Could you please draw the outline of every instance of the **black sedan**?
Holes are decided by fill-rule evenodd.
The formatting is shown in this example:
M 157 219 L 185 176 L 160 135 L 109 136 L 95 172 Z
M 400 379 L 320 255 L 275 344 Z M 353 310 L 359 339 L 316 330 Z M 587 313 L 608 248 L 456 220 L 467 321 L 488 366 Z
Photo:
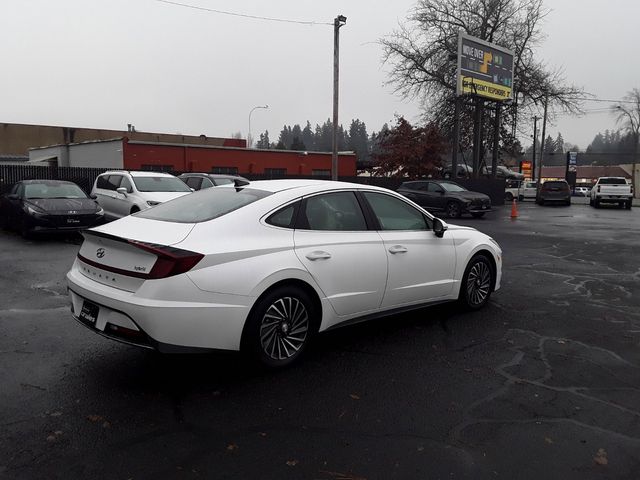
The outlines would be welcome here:
M 18 231 L 25 237 L 35 232 L 51 232 L 74 231 L 95 226 L 104 223 L 104 211 L 94 200 L 90 198 L 74 183 L 66 181 L 48 180 L 24 180 L 13 185 L 9 192 L 0 198 L 0 226 L 6 229 L 13 229 Z
M 491 201 L 488 195 L 477 192 L 470 191 L 458 184 L 451 181 L 431 180 L 411 181 L 402 183 L 397 191 L 429 211 L 438 212 L 443 212 L 450 218 L 459 218 L 463 213 L 468 213 L 478 219 L 491 210 Z

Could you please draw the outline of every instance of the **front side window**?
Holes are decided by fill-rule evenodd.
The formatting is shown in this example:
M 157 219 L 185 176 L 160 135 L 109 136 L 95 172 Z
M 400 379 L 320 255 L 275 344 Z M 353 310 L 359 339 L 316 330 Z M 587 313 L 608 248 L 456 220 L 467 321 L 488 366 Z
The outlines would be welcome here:
M 336 192 L 323 194 L 307 198 L 304 209 L 301 228 L 313 230 L 336 231 L 357 231 L 368 230 L 364 216 L 354 192 Z
M 241 189 L 229 188 L 212 188 L 198 191 L 189 195 L 183 196 L 169 202 L 158 205 L 153 208 L 138 213 L 134 215 L 144 218 L 170 222 L 185 223 L 196 223 L 203 222 L 217 218 L 239 209 L 256 201 L 271 195 L 271 193 L 261 190 L 245 188 Z M 185 188 L 190 191 L 186 184 Z
M 133 188 L 131 183 L 129 179 L 128 178 L 123 176 L 120 184 L 119 188 L 125 188 L 127 189 L 127 193 L 131 193 L 133 192 Z
M 163 176 L 142 176 L 138 177 L 132 177 L 138 191 L 143 192 L 191 192 L 190 188 L 181 180 L 175 177 Z
M 199 190 L 202 182 L 202 178 L 198 177 L 186 177 L 185 182 L 189 187 L 194 189 L 195 190 Z
M 112 190 L 115 191 L 120 185 L 120 184 L 122 177 L 121 175 L 110 175 L 105 177 L 105 184 L 104 188 L 108 190 Z
M 443 182 L 439 185 L 446 191 L 451 192 L 462 192 L 467 191 L 465 188 L 455 183 L 451 182 Z
M 430 230 L 431 227 L 423 213 L 401 200 L 392 196 L 380 193 L 364 192 L 363 194 L 374 213 L 382 230 Z
M 436 183 L 431 182 L 428 184 L 427 191 L 428 191 L 432 193 L 440 193 L 444 192 L 443 188 L 439 185 Z

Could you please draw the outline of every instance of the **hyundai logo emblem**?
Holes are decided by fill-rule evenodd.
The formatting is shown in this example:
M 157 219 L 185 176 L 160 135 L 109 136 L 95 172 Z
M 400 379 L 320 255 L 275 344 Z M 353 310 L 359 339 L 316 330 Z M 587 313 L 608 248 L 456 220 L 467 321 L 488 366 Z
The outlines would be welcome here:
M 96 252 L 96 256 L 99 258 L 103 258 L 105 254 L 106 253 L 104 248 L 98 248 Z

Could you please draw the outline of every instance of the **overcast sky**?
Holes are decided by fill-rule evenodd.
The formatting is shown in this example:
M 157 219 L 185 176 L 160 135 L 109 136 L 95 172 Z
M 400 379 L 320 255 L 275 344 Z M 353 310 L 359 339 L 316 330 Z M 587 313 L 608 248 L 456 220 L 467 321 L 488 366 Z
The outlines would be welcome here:
M 132 122 L 138 130 L 226 137 L 238 131 L 247 136 L 249 111 L 255 106 L 268 104 L 270 109 L 253 112 L 251 128 L 255 137 L 267 128 L 274 142 L 283 124 L 321 123 L 332 115 L 333 26 L 327 25 L 304 25 L 262 21 L 194 10 L 148 0 L 2 0 L 0 8 L 0 40 L 2 47 L 0 83 L 0 122 L 122 129 Z M 341 29 L 341 90 L 340 121 L 346 125 L 354 117 L 365 122 L 370 133 L 398 114 L 417 121 L 420 110 L 416 100 L 401 100 L 388 85 L 377 39 L 391 32 L 415 4 L 414 0 L 396 0 L 392 2 L 284 0 L 176 0 L 184 3 L 252 15 L 331 23 L 337 14 L 348 16 L 347 25 Z M 547 0 L 551 12 L 543 25 L 549 37 L 538 52 L 551 67 L 563 67 L 567 79 L 602 99 L 619 99 L 631 88 L 640 86 L 640 64 L 637 53 L 640 6 L 639 0 Z M 561 117 L 547 129 L 554 137 L 560 130 L 566 141 L 586 147 L 596 133 L 615 126 L 610 113 L 590 113 L 583 118 Z M 608 104 L 588 103 L 585 108 L 592 110 Z

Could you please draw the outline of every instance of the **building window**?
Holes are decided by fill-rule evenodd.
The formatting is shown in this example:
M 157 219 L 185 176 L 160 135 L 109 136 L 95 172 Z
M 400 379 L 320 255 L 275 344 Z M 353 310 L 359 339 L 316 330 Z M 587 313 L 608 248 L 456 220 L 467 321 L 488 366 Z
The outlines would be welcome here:
M 327 169 L 313 169 L 312 172 L 312 176 L 315 177 L 330 177 L 331 175 L 331 170 Z
M 141 166 L 141 170 L 145 171 L 164 172 L 172 172 L 175 170 L 173 165 L 154 165 L 144 164 Z
M 286 176 L 287 172 L 287 168 L 265 168 L 264 172 L 267 176 L 271 178 L 278 177 L 282 177 Z
M 216 174 L 238 175 L 238 167 L 213 167 L 212 166 L 211 173 Z

